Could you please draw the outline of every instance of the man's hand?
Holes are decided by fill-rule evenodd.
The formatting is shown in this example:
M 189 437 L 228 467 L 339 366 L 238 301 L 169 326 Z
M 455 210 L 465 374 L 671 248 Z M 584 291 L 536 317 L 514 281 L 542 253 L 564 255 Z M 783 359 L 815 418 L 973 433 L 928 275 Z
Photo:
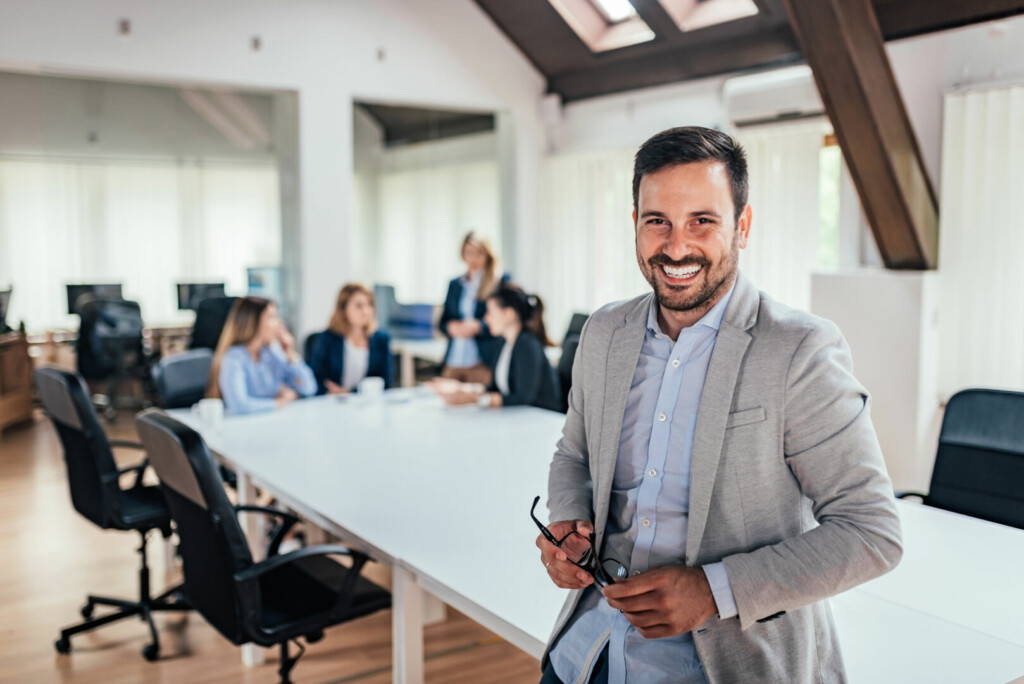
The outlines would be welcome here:
M 537 535 L 536 546 L 541 550 L 541 560 L 553 582 L 560 588 L 571 589 L 581 589 L 593 583 L 593 578 L 590 574 L 569 561 L 565 550 L 552 544 L 542 535 Z M 594 529 L 589 521 L 576 520 L 574 521 L 562 521 L 551 523 L 548 528 L 556 539 L 561 539 L 574 529 L 582 538 L 573 535 L 565 544 L 577 547 L 590 545 L 587 540 Z M 579 547 L 569 550 L 582 551 Z
M 683 566 L 661 566 L 606 587 L 601 591 L 611 607 L 620 610 L 645 638 L 661 638 L 692 631 L 716 614 L 717 609 L 710 586 L 702 569 Z

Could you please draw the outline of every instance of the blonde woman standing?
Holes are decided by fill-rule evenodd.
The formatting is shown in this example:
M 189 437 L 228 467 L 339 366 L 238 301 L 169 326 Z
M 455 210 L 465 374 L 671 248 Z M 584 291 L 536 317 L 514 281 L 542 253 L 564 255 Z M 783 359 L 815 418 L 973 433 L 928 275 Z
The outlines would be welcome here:
M 471 231 L 464 238 L 461 248 L 461 257 L 466 266 L 466 273 L 450 281 L 439 325 L 440 330 L 449 340 L 441 376 L 469 383 L 489 384 L 492 374 L 489 365 L 495 357 L 501 342 L 492 335 L 483 319 L 486 308 L 486 300 L 496 287 L 508 279 L 507 275 L 499 275 L 498 261 L 492 248 L 488 241 Z

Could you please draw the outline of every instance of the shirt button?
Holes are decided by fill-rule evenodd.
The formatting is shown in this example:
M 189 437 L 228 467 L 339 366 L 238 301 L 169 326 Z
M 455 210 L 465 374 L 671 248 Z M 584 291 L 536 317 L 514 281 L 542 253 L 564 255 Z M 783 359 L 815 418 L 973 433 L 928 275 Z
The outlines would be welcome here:
M 643 521 L 642 519 L 642 525 L 645 527 L 649 527 L 651 523 L 652 522 L 648 519 L 644 519 Z
M 666 414 L 662 413 L 658 415 L 658 420 L 662 422 L 664 422 L 667 418 Z
M 653 468 L 648 471 L 648 475 L 652 477 L 656 476 L 658 474 L 657 473 L 656 469 L 653 469 Z
M 672 359 L 672 366 L 674 367 L 678 367 L 680 366 L 680 362 L 678 359 L 674 359 L 673 361 Z

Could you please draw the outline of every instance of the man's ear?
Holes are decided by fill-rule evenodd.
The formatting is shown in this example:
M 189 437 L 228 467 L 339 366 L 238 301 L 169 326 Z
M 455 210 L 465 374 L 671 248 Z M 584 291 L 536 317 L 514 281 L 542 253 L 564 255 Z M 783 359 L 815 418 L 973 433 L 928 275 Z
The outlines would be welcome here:
M 752 219 L 752 211 L 751 207 L 748 203 L 741 213 L 736 225 L 737 235 L 737 246 L 742 249 L 746 247 L 748 243 Z

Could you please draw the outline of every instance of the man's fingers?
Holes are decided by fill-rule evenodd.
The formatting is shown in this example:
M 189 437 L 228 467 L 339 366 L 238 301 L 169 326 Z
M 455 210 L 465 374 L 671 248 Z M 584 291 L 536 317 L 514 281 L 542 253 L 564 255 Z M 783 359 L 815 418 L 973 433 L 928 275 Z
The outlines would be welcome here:
M 662 624 L 644 628 L 637 628 L 637 630 L 644 638 L 651 639 L 662 638 L 674 635 L 676 633 L 671 626 Z
M 606 598 L 607 603 L 614 608 L 627 613 L 634 613 L 643 611 L 662 610 L 665 608 L 664 603 L 660 594 L 653 592 L 648 593 L 637 596 L 620 599 Z
M 648 610 L 634 613 L 626 612 L 623 613 L 627 620 L 638 629 L 649 629 L 658 626 L 666 626 L 667 617 L 664 613 L 654 610 Z

